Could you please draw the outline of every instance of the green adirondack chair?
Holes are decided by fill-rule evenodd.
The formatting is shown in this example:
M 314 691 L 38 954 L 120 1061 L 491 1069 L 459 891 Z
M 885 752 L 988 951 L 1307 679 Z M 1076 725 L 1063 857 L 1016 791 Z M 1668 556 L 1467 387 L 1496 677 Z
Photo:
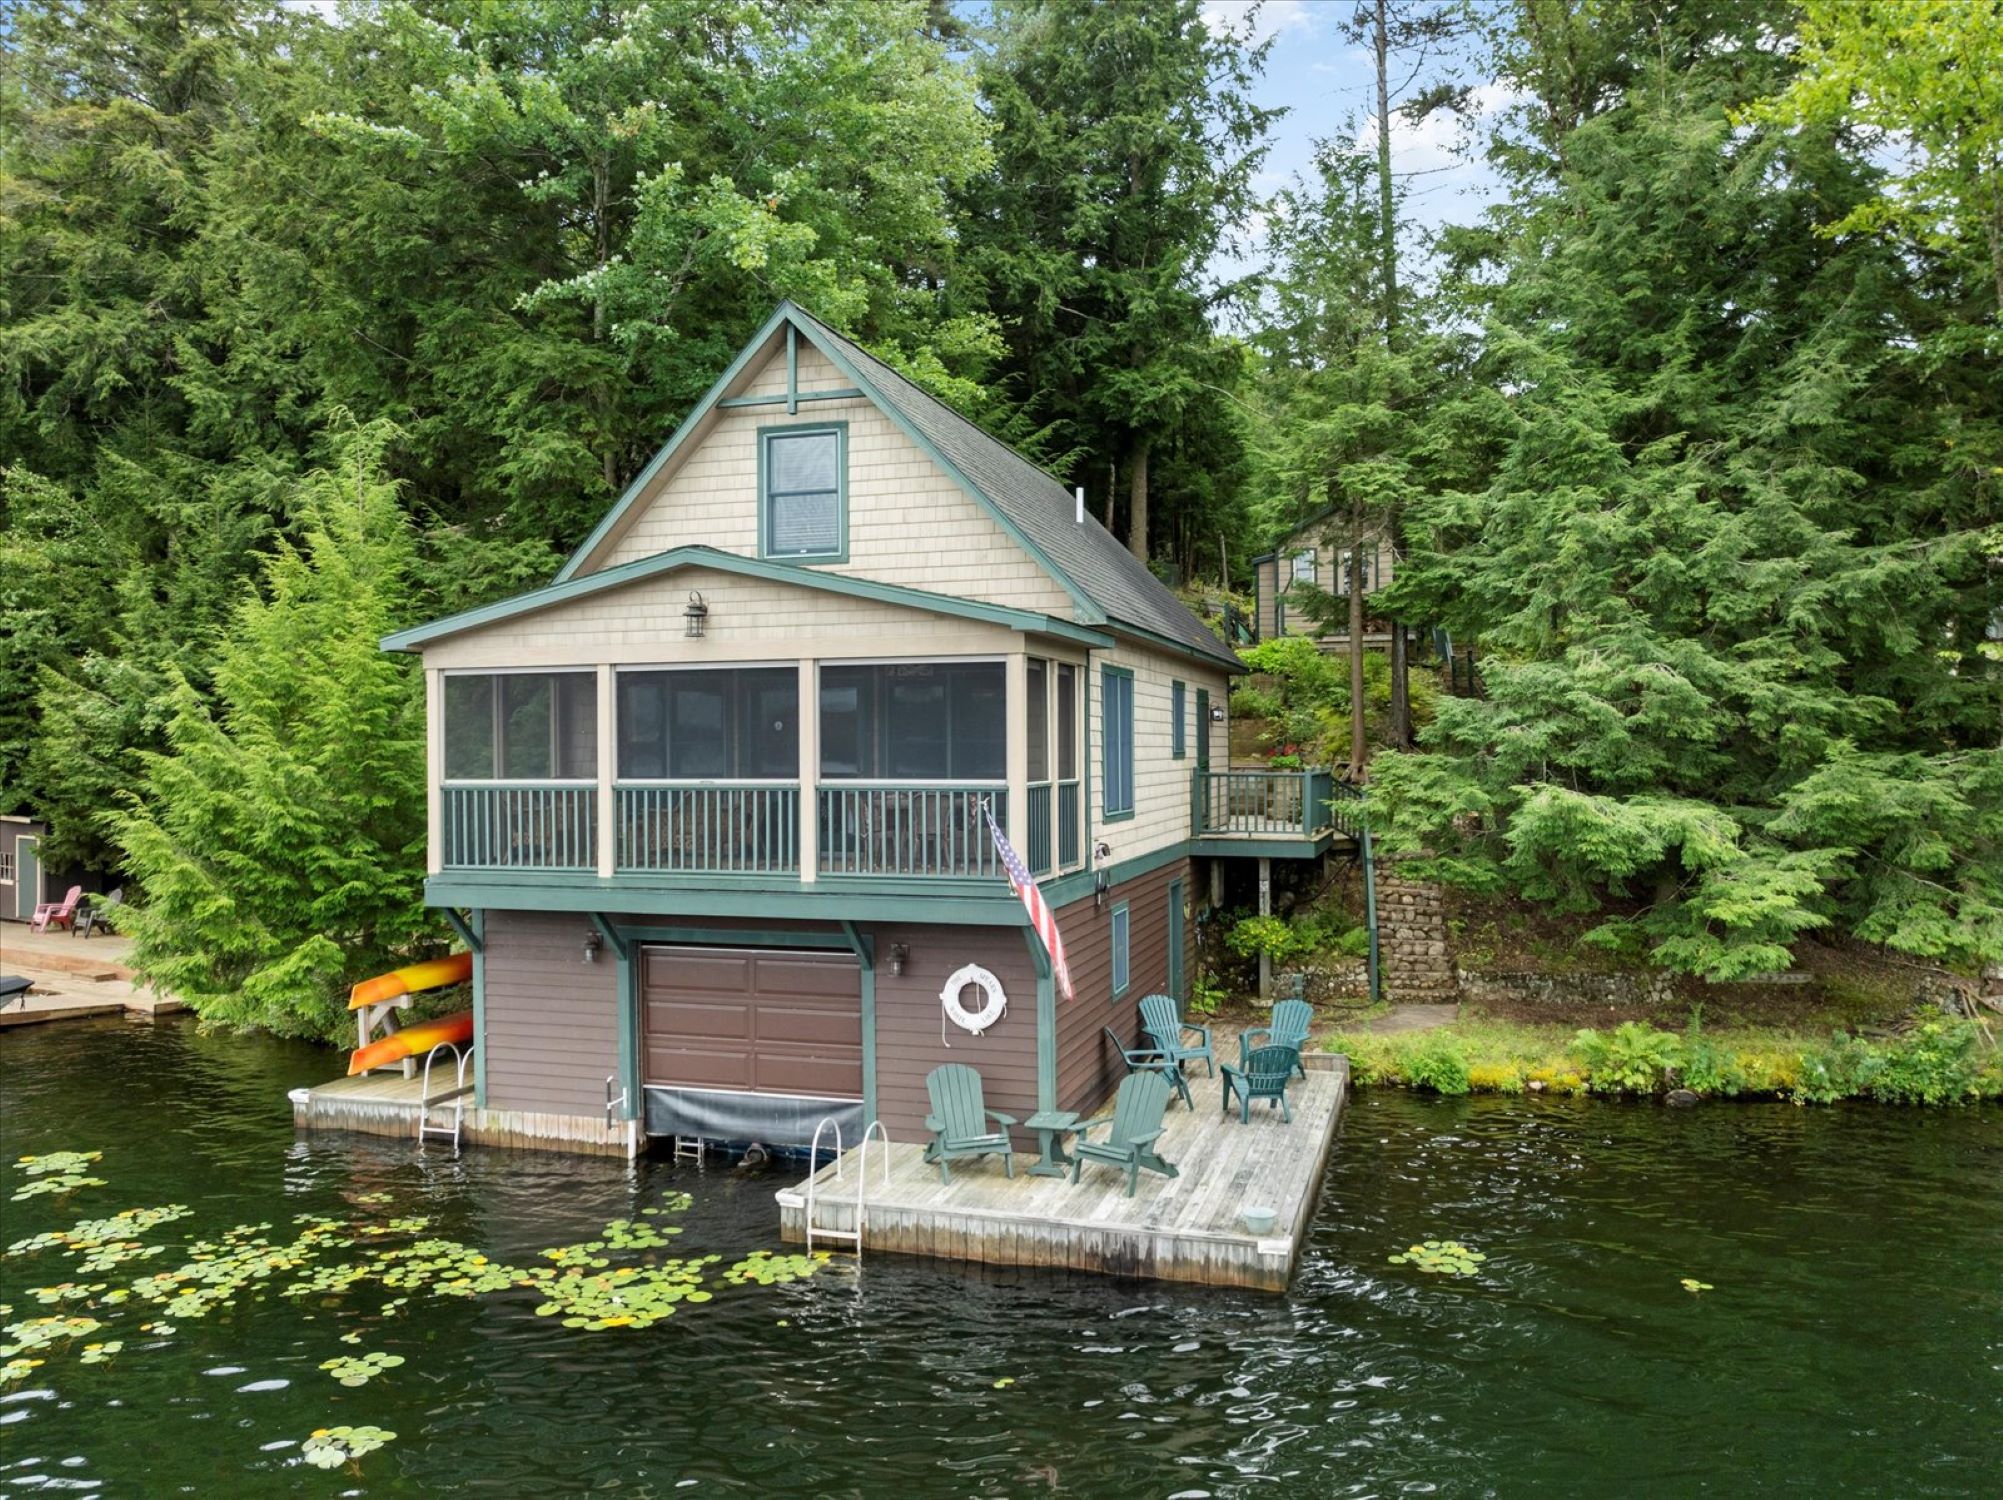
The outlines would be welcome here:
M 1127 1180 L 1126 1197 L 1136 1193 L 1139 1172 L 1144 1169 L 1172 1178 L 1180 1175 L 1176 1166 L 1162 1158 L 1152 1147 L 1163 1133 L 1163 1122 L 1171 1090 L 1169 1078 L 1159 1070 L 1132 1073 L 1120 1083 L 1112 1116 L 1081 1125 L 1071 1150 L 1073 1158 L 1072 1182 L 1076 1184 L 1086 1159 L 1125 1169 Z M 1089 1132 L 1108 1126 L 1106 1138 L 1097 1142 L 1089 1138 Z
M 1223 1109 L 1228 1116 L 1234 1091 L 1239 1097 L 1242 1123 L 1249 1123 L 1250 1108 L 1254 1099 L 1265 1099 L 1278 1105 L 1286 1122 L 1291 1123 L 1290 1106 L 1286 1098 L 1286 1089 L 1300 1062 L 1298 1050 L 1289 1046 L 1269 1045 L 1252 1050 L 1244 1059 L 1242 1068 L 1223 1067 Z
M 938 1164 L 943 1182 L 950 1183 L 949 1160 L 1001 1155 L 1006 1176 L 1013 1177 L 1011 1149 L 1007 1128 L 1017 1123 L 1012 1116 L 985 1109 L 982 1080 L 975 1068 L 960 1064 L 947 1064 L 934 1069 L 926 1079 L 931 1110 L 923 1124 L 934 1134 L 923 1159 Z M 1003 1127 L 999 1130 L 989 1129 L 989 1120 Z
M 1157 1072 L 1168 1078 L 1174 1087 L 1180 1094 L 1186 1107 L 1193 1108 L 1193 1101 L 1186 1081 L 1179 1068 L 1172 1064 L 1157 1050 L 1150 1048 L 1128 1048 L 1116 1032 L 1109 1027 L 1102 1027 L 1103 1034 L 1120 1056 L 1129 1074 L 1148 1071 Z
M 1303 1000 L 1281 1000 L 1273 1006 L 1270 1026 L 1249 1029 L 1240 1035 L 1240 1070 L 1246 1070 L 1254 1045 L 1271 1045 L 1291 1047 L 1298 1053 L 1305 1047 L 1313 1017 L 1313 1007 Z M 1304 1065 L 1297 1062 L 1297 1068 L 1302 1078 L 1306 1076 Z
M 1168 995 L 1156 994 L 1143 997 L 1139 1007 L 1143 1028 L 1152 1044 L 1178 1067 L 1185 1061 L 1202 1060 L 1206 1066 L 1207 1075 L 1214 1076 L 1215 1062 L 1209 1027 L 1182 1021 L 1177 1001 Z M 1196 1046 L 1186 1045 L 1185 1038 L 1192 1034 L 1200 1038 Z

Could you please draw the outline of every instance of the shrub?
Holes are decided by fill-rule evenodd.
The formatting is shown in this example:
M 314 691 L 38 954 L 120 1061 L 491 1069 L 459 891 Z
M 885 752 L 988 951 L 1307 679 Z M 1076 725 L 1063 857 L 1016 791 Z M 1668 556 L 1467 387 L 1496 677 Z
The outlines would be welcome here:
M 1957 1019 L 1924 1022 L 1911 1033 L 1885 1045 L 1880 1052 L 1880 1066 L 1871 1082 L 1872 1093 L 1885 1102 L 1935 1105 L 1961 1101 L 1976 1093 L 1980 1069 L 1977 1028 L 1972 1021 Z
M 1467 1059 L 1457 1041 L 1442 1032 L 1426 1033 L 1405 1058 L 1402 1070 L 1409 1085 L 1449 1096 L 1465 1095 L 1471 1091 L 1471 1081 Z
M 1192 982 L 1189 1008 L 1192 1014 L 1204 1016 L 1214 1015 L 1227 995 L 1226 987 L 1213 976 L 1207 973 L 1199 973 Z
M 1514 1062 L 1478 1063 L 1468 1066 L 1467 1073 L 1469 1086 L 1473 1091 L 1515 1094 L 1524 1092 L 1525 1082 L 1522 1072 Z
M 1797 1102 L 1826 1103 L 1861 1095 L 1870 1087 L 1884 1065 L 1884 1058 L 1869 1042 L 1841 1033 L 1834 1033 L 1827 1045 L 1806 1050 L 1802 1053 L 1796 1078 L 1788 1092 Z
M 1677 1079 L 1682 1086 L 1704 1095 L 1732 1097 L 1746 1090 L 1748 1083 L 1747 1075 L 1736 1054 L 1719 1046 L 1702 1033 L 1700 1008 L 1694 1013 L 1681 1041 L 1681 1062 L 1677 1069 Z
M 1271 916 L 1249 916 L 1236 921 L 1226 936 L 1226 945 L 1240 957 L 1255 958 L 1263 953 L 1276 963 L 1283 963 L 1312 951 L 1314 944 L 1308 935 L 1282 918 Z
M 1657 1030 L 1644 1022 L 1623 1022 L 1608 1035 L 1589 1028 L 1576 1033 L 1573 1045 L 1585 1067 L 1593 1092 L 1655 1093 L 1663 1086 L 1670 1071 L 1678 1066 L 1683 1058 L 1680 1040 L 1674 1033 Z

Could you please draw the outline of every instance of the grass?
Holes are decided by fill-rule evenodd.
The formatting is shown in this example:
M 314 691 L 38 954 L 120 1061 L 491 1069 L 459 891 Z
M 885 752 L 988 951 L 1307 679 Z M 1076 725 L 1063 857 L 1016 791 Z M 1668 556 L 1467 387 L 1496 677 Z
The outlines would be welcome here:
M 1970 1023 L 1927 1020 L 1906 1036 L 1873 1043 L 1822 1031 L 1736 1026 L 1667 1033 L 1634 1021 L 1605 1032 L 1477 1015 L 1434 1030 L 1389 1034 L 1335 1032 L 1323 1042 L 1328 1050 L 1347 1054 L 1357 1083 L 1412 1087 L 1440 1093 L 1654 1094 L 1676 1086 L 1717 1097 L 1781 1098 L 1807 1103 L 1854 1097 L 1892 1098 L 1900 1102 L 1942 1102 L 2003 1097 L 2003 1052 L 1984 1043 Z

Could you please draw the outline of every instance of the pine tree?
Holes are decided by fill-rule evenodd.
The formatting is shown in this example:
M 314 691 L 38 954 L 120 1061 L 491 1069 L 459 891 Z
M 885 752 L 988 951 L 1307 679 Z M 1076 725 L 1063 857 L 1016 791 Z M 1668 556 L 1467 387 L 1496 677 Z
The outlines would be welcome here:
M 1212 332 L 1211 313 L 1237 289 L 1212 285 L 1209 265 L 1230 229 L 1246 213 L 1272 112 L 1253 105 L 1247 92 L 1264 56 L 1206 29 L 1198 0 L 1131 0 L 1105 5 L 1000 0 L 979 70 L 981 93 L 996 126 L 994 169 L 969 186 L 961 210 L 969 263 L 1002 322 L 1014 391 L 1049 428 L 1045 441 L 1057 470 L 1104 497 L 1107 524 L 1145 561 L 1156 538 L 1174 534 L 1201 500 L 1185 491 L 1158 495 L 1158 461 L 1200 429 L 1226 439 L 1236 428 L 1218 412 L 1237 376 L 1240 353 Z

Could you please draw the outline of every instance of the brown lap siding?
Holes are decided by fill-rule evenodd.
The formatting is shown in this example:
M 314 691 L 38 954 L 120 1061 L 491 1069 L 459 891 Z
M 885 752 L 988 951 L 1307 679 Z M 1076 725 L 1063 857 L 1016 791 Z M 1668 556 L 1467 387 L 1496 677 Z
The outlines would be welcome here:
M 873 925 L 876 958 L 877 1083 L 879 1115 L 895 1141 L 923 1141 L 927 1136 L 922 1123 L 928 1111 L 926 1077 L 932 1069 L 947 1063 L 964 1063 L 980 1072 L 986 1106 L 1024 1120 L 1037 1109 L 1036 1040 L 1037 976 L 1019 928 Z M 949 974 L 968 962 L 987 968 L 1001 983 L 1008 1005 L 999 1022 L 977 1036 L 942 1020 L 941 991 Z M 890 973 L 892 947 L 902 944 L 910 953 L 902 976 Z
M 1089 1114 L 1115 1089 L 1125 1070 L 1102 1034 L 1109 1025 L 1130 1048 L 1141 1043 L 1137 1003 L 1142 997 L 1168 988 L 1168 888 L 1180 877 L 1186 910 L 1193 894 L 1191 861 L 1182 859 L 1113 887 L 1101 909 L 1091 897 L 1072 903 L 1057 913 L 1076 992 L 1075 1000 L 1058 1004 L 1058 1097 L 1063 1108 Z M 1117 1001 L 1112 997 L 1111 912 L 1122 901 L 1129 906 L 1129 985 Z M 1186 914 L 1183 927 L 1185 987 L 1193 974 L 1193 922 Z
M 505 911 L 486 912 L 483 956 L 486 1102 L 490 1108 L 571 1115 L 603 1114 L 607 1076 L 618 1069 L 617 964 L 607 950 L 593 964 L 583 962 L 584 940 L 593 929 L 585 916 Z

